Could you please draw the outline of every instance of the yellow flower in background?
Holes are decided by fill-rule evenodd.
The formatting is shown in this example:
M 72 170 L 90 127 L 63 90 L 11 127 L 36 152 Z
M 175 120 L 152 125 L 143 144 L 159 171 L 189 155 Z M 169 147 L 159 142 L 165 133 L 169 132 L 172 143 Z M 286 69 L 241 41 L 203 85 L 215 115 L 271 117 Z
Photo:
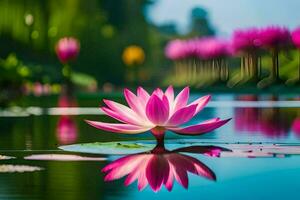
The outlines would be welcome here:
M 123 61 L 127 66 L 131 66 L 141 64 L 143 63 L 145 59 L 145 55 L 144 50 L 140 47 L 135 45 L 131 45 L 131 46 L 126 47 L 123 52 L 122 57 Z

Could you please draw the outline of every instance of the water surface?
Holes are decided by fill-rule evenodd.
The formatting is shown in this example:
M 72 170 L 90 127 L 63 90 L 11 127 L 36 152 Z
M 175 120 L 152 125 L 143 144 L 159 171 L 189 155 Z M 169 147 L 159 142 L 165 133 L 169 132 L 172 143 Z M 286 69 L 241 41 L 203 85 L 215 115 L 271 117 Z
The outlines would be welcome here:
M 189 173 L 189 184 L 187 190 L 175 182 L 171 193 L 164 188 L 155 194 L 149 186 L 143 191 L 138 191 L 136 183 L 125 188 L 124 179 L 108 182 L 103 181 L 104 175 L 100 170 L 106 165 L 121 156 L 103 155 L 63 152 L 57 148 L 61 145 L 79 143 L 96 142 L 153 139 L 150 133 L 132 136 L 103 132 L 87 125 L 83 120 L 88 119 L 94 120 L 113 121 L 105 116 L 87 112 L 81 115 L 62 116 L 58 115 L 31 115 L 4 117 L 0 117 L 0 154 L 3 155 L 16 157 L 16 159 L 0 160 L 0 165 L 8 164 L 13 165 L 25 165 L 41 167 L 41 171 L 18 173 L 0 173 L 0 199 L 149 199 L 159 199 L 163 198 L 182 199 L 200 198 L 205 199 L 282 199 L 297 198 L 300 187 L 300 156 L 294 155 L 271 157 L 212 157 L 201 154 L 186 154 L 199 160 L 211 169 L 216 174 L 216 182 Z M 261 96 L 245 95 L 241 96 L 223 95 L 216 95 L 211 103 L 189 123 L 195 123 L 212 117 L 233 118 L 228 124 L 211 133 L 202 136 L 190 137 L 178 136 L 172 132 L 167 133 L 167 139 L 191 139 L 224 147 L 227 143 L 260 144 L 269 144 L 300 145 L 300 103 L 297 96 L 275 96 L 265 95 Z M 62 161 L 24 160 L 23 157 L 35 154 L 63 154 L 74 154 L 83 156 L 102 157 L 108 159 L 101 161 Z

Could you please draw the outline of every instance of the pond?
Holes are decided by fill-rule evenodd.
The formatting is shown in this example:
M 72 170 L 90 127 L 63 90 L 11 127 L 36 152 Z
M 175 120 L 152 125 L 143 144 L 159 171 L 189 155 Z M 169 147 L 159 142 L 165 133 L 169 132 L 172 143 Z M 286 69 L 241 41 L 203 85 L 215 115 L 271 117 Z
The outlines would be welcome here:
M 181 199 L 190 199 L 194 198 L 209 199 L 286 199 L 298 197 L 300 172 L 300 103 L 298 95 L 236 95 L 220 94 L 214 96 L 209 105 L 189 123 L 193 123 L 214 117 L 227 118 L 233 118 L 230 122 L 213 132 L 204 135 L 191 137 L 177 135 L 168 131 L 166 137 L 165 148 L 159 149 L 159 153 L 150 150 L 154 148 L 153 137 L 150 133 L 135 135 L 126 135 L 104 132 L 96 129 L 85 123 L 83 119 L 111 121 L 108 117 L 104 116 L 98 108 L 85 107 L 72 109 L 30 107 L 30 108 L 1 111 L 0 124 L 0 199 L 131 199 L 160 199 L 164 198 Z M 115 177 L 118 172 L 124 174 L 141 169 L 143 165 L 138 165 L 137 160 L 147 160 L 149 156 L 157 156 L 160 161 L 148 168 L 152 173 L 154 183 L 161 176 L 165 176 L 163 172 L 163 162 L 175 162 L 178 170 L 194 171 L 186 167 L 191 163 L 198 166 L 196 174 L 188 173 L 188 183 L 185 183 L 184 175 L 175 177 L 173 188 L 169 192 L 163 185 L 156 193 L 149 185 L 139 192 L 136 181 L 128 186 L 123 185 L 127 178 L 122 178 L 106 182 L 104 177 L 107 173 L 100 171 L 106 166 L 125 157 L 129 158 L 125 162 L 115 167 Z M 65 147 L 72 144 L 100 142 L 96 145 L 116 141 L 110 148 L 105 147 L 100 150 L 91 144 L 85 149 Z M 191 96 L 197 98 L 198 93 Z M 188 186 L 186 190 L 182 185 Z M 166 172 L 172 171 L 167 168 Z

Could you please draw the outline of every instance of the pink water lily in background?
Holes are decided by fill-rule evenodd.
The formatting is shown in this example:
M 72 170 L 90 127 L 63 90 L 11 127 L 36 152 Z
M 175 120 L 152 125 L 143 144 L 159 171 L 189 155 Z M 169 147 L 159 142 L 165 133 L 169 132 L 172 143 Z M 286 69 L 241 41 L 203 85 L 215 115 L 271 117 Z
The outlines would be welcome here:
M 300 27 L 299 27 L 295 29 L 291 34 L 292 39 L 294 46 L 298 49 L 300 49 Z
M 80 44 L 78 40 L 76 38 L 70 37 L 63 37 L 65 38 L 61 38 L 57 43 L 55 49 L 57 55 L 59 59 L 62 63 L 66 63 L 70 61 L 75 59 L 78 56 L 80 48 Z
M 100 108 L 105 114 L 123 123 L 109 123 L 86 120 L 87 123 L 99 129 L 112 132 L 130 134 L 136 134 L 145 132 L 150 130 L 157 140 L 163 138 L 165 131 L 169 130 L 182 135 L 200 135 L 212 131 L 228 122 L 231 119 L 222 120 L 218 118 L 213 118 L 191 126 L 181 126 L 190 120 L 203 109 L 211 98 L 209 95 L 201 97 L 190 103 L 188 103 L 189 95 L 189 87 L 185 87 L 176 97 L 174 94 L 173 87 L 169 86 L 164 93 L 159 87 L 150 95 L 141 86 L 137 90 L 137 95 L 127 89 L 124 90 L 124 95 L 129 106 L 129 107 L 113 101 L 108 100 L 104 100 L 104 103 L 108 106 Z
M 246 29 L 239 29 L 235 30 L 232 36 L 232 48 L 235 53 L 241 52 L 245 53 L 246 52 L 258 50 L 261 46 L 260 33 L 260 29 L 256 28 L 250 28 Z
M 270 48 L 275 48 L 287 46 L 291 41 L 291 36 L 289 31 L 286 27 L 276 26 L 267 26 L 269 27 L 262 28 L 260 32 L 260 40 L 263 47 Z
M 166 57 L 172 60 L 178 60 L 186 58 L 188 53 L 187 52 L 188 49 L 187 48 L 186 41 L 177 39 L 176 40 L 170 41 L 167 45 L 165 49 L 165 53 Z
M 102 169 L 102 172 L 107 173 L 105 177 L 105 181 L 110 181 L 122 178 L 122 177 L 127 176 L 124 183 L 126 187 L 137 180 L 138 190 L 142 190 L 149 184 L 152 190 L 155 192 L 159 191 L 164 184 L 168 191 L 172 191 L 174 179 L 185 188 L 188 188 L 188 172 L 201 176 L 210 180 L 216 180 L 216 176 L 212 170 L 204 164 L 195 158 L 190 156 L 178 153 L 180 151 L 184 152 L 199 153 L 209 156 L 218 157 L 223 149 L 222 147 L 208 146 L 186 147 L 171 151 L 166 150 L 163 146 L 159 145 L 149 152 L 129 155 L 118 159 L 109 164 Z
M 217 59 L 225 57 L 230 55 L 230 54 L 227 42 L 226 41 L 219 38 L 213 37 L 203 37 L 198 41 L 197 56 L 200 58 L 206 60 L 213 59 Z

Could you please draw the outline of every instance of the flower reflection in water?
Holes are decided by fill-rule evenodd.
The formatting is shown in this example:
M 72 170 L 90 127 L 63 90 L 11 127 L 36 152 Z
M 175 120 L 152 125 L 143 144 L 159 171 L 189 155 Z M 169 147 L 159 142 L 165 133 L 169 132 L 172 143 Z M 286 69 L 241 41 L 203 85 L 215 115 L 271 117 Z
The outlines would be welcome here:
M 300 117 L 299 117 L 295 119 L 294 120 L 292 124 L 292 130 L 299 138 L 300 136 Z
M 76 142 L 78 137 L 76 124 L 73 119 L 69 116 L 61 116 L 59 119 L 57 126 L 56 135 L 59 142 L 59 144 L 70 144 Z
M 236 108 L 235 113 L 235 126 L 236 130 L 241 131 L 246 131 L 252 133 L 258 133 L 268 138 L 276 138 L 287 137 L 289 126 L 288 122 L 289 118 L 284 118 L 284 113 L 278 108 L 256 108 L 250 107 L 248 108 Z
M 292 113 L 285 113 L 288 109 L 274 108 L 269 108 L 247 107 L 241 108 L 235 108 L 235 129 L 242 132 L 246 131 L 252 134 L 254 133 L 263 135 L 268 138 L 283 138 L 287 137 L 289 132 L 289 128 L 292 122 L 290 117 Z M 240 100 L 247 101 L 260 101 L 257 96 L 248 95 L 238 99 Z M 275 101 L 278 100 L 274 97 L 270 100 Z
M 212 170 L 207 166 L 195 158 L 188 155 L 182 154 L 180 152 L 203 154 L 207 156 L 218 157 L 220 156 L 221 151 L 229 151 L 221 147 L 211 146 L 199 146 L 185 147 L 170 151 L 165 148 L 163 144 L 159 143 L 154 149 L 149 152 L 147 152 L 129 155 L 118 159 L 109 164 L 102 169 L 102 172 L 107 173 L 104 179 L 108 181 L 119 179 L 127 175 L 124 183 L 126 187 L 137 180 L 138 190 L 142 190 L 149 184 L 152 190 L 155 192 L 159 191 L 164 184 L 168 191 L 172 191 L 174 179 L 185 188 L 188 188 L 188 172 L 195 174 L 214 181 L 216 180 L 216 176 Z
M 68 115 L 61 115 L 58 121 L 56 129 L 56 136 L 59 143 L 64 145 L 67 144 L 75 143 L 77 141 L 78 135 L 77 127 L 76 123 L 72 117 Z M 63 108 L 74 107 L 77 105 L 76 100 L 76 99 L 70 96 L 65 95 L 61 95 L 58 101 L 58 107 Z

